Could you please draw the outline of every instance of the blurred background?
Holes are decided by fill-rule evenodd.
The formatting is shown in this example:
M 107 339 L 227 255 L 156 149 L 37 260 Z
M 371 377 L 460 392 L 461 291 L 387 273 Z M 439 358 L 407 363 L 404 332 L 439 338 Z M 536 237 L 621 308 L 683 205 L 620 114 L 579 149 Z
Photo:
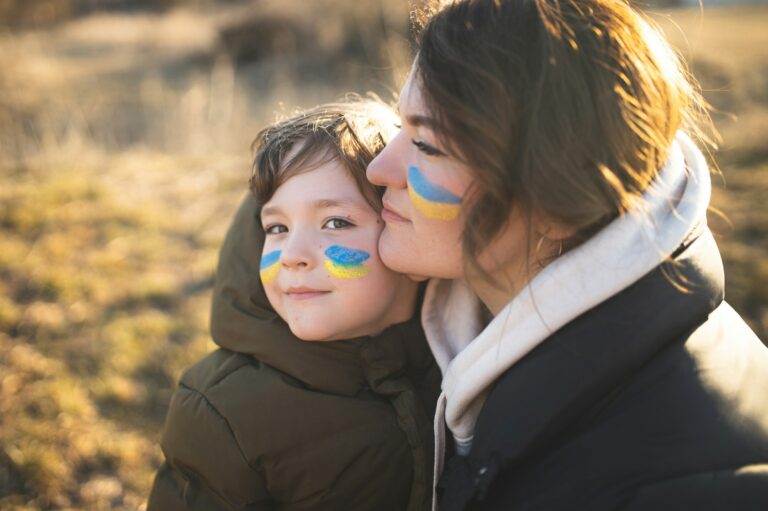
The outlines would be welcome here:
M 251 140 L 262 126 L 297 109 L 340 98 L 347 92 L 372 92 L 393 101 L 412 58 L 408 0 L 0 0 L 0 510 L 141 509 L 162 456 L 157 443 L 167 405 L 180 371 L 213 347 L 208 336 L 208 309 L 217 253 L 228 223 L 247 188 Z M 642 3 L 690 65 L 714 108 L 713 118 L 724 140 L 714 156 L 723 174 L 715 178 L 713 225 L 726 262 L 727 298 L 765 341 L 768 337 L 768 9 L 764 1 L 675 1 Z

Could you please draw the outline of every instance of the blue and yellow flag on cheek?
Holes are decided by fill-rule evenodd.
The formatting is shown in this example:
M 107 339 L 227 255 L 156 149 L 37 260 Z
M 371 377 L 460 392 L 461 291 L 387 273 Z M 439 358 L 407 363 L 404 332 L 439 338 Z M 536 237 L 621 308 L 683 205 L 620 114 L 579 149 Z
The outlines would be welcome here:
M 436 220 L 449 221 L 455 219 L 458 215 L 460 211 L 461 198 L 450 192 L 442 187 L 431 182 L 427 179 L 417 167 L 411 166 L 408 170 L 408 190 L 409 196 L 415 207 L 421 214 L 428 218 Z
M 368 274 L 370 269 L 362 265 L 370 256 L 370 254 L 362 250 L 353 249 L 337 245 L 332 245 L 324 252 L 327 258 L 324 263 L 327 270 L 333 277 L 348 279 L 360 278 Z
M 262 255 L 260 266 L 260 277 L 263 284 L 267 284 L 273 280 L 278 274 L 280 267 L 280 261 L 281 251 L 277 250 Z

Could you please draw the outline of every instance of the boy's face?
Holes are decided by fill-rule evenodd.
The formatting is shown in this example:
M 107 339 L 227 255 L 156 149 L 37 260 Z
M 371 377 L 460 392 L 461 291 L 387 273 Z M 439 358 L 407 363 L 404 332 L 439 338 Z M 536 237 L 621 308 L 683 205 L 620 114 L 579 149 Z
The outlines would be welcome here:
M 377 334 L 389 325 L 407 320 L 412 316 L 415 305 L 416 284 L 405 276 L 391 271 L 383 265 L 378 254 L 378 240 L 383 227 L 380 216 L 366 201 L 352 177 L 337 161 L 331 161 L 310 171 L 293 176 L 280 186 L 261 211 L 261 219 L 266 235 L 260 274 L 269 301 L 297 337 L 310 341 L 330 341 Z

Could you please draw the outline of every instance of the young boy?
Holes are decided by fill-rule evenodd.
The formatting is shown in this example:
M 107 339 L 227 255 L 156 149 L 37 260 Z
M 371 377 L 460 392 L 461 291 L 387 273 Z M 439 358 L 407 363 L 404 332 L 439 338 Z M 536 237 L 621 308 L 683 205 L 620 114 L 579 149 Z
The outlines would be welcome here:
M 380 192 L 365 180 L 366 165 L 383 147 L 385 134 L 398 121 L 389 110 L 372 101 L 322 106 L 267 128 L 257 136 L 251 186 L 255 200 L 248 197 L 236 215 L 222 248 L 214 293 L 211 328 L 214 340 L 220 347 L 186 372 L 171 402 L 161 443 L 166 458 L 155 479 L 148 505 L 148 511 L 241 509 L 246 510 L 427 510 L 431 500 L 432 419 L 440 378 L 415 314 L 419 287 L 408 278 L 385 268 L 377 255 L 377 241 L 382 228 Z

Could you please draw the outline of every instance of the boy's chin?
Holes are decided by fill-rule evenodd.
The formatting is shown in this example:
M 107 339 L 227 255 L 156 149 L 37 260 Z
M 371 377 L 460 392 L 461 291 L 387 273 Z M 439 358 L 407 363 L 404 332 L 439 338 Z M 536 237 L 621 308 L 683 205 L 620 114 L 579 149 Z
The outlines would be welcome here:
M 306 342 L 327 342 L 339 340 L 339 336 L 334 336 L 327 332 L 319 331 L 315 329 L 306 329 L 299 326 L 291 325 L 289 323 L 289 327 L 292 333 L 299 339 Z

